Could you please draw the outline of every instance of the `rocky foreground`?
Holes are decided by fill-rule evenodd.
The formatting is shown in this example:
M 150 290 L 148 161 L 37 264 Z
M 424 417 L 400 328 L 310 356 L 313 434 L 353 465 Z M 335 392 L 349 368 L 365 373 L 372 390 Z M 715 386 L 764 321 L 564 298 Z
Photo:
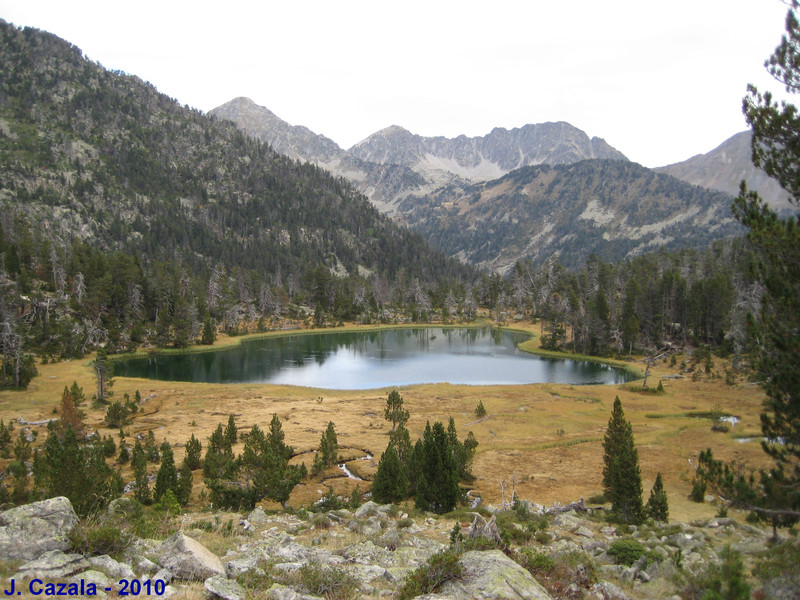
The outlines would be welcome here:
M 197 598 L 294 600 L 397 597 L 409 575 L 419 574 L 436 554 L 454 547 L 461 573 L 454 577 L 435 573 L 443 582 L 434 593 L 418 596 L 429 600 L 587 598 L 602 600 L 700 597 L 703 583 L 718 566 L 723 547 L 730 546 L 742 555 L 747 572 L 770 552 L 769 531 L 724 517 L 690 524 L 652 524 L 640 527 L 613 526 L 594 514 L 570 510 L 547 518 L 536 514 L 542 508 L 525 503 L 525 509 L 500 513 L 487 519 L 476 513 L 462 512 L 457 519 L 426 515 L 410 517 L 395 506 L 368 502 L 355 510 L 267 514 L 261 507 L 244 516 L 231 513 L 193 513 L 164 519 L 175 532 L 160 540 L 130 536 L 114 556 L 75 551 L 75 537 L 68 533 L 80 523 L 68 499 L 60 497 L 0 512 L 0 573 L 5 574 L 4 590 L 16 590 L 21 597 L 46 594 L 46 582 L 65 583 L 61 589 L 70 595 L 114 596 L 126 585 L 129 593 Z M 800 576 L 796 572 L 760 580 L 750 577 L 753 591 L 763 598 L 800 598 Z M 115 501 L 94 526 L 96 531 L 116 531 L 136 507 L 127 499 Z M 640 556 L 626 565 L 619 552 L 621 547 L 641 548 Z

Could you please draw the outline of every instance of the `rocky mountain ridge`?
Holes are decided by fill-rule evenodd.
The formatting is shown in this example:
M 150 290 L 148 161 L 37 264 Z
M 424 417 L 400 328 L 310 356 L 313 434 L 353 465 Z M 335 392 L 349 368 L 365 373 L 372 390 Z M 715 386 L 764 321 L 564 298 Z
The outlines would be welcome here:
M 701 165 L 694 163 L 655 171 L 636 165 L 600 138 L 592 138 L 567 123 L 544 123 L 511 129 L 497 128 L 483 137 L 422 137 L 396 125 L 375 133 L 345 151 L 323 136 L 312 135 L 305 127 L 293 127 L 247 98 L 238 98 L 210 112 L 216 116 L 233 120 L 242 130 L 302 160 L 308 161 L 352 181 L 383 213 L 421 233 L 437 247 L 452 256 L 490 270 L 505 272 L 518 260 L 543 261 L 554 255 L 566 265 L 580 266 L 590 253 L 615 261 L 661 247 L 703 246 L 713 239 L 741 233 L 729 209 L 741 177 L 747 175 L 756 187 L 766 190 L 771 182 L 755 169 L 743 167 L 749 155 L 739 140 Z
M 332 141 L 301 126 L 293 126 L 279 118 L 271 111 L 247 98 L 239 97 L 210 111 L 217 118 L 230 120 L 250 136 L 270 144 L 275 150 L 302 161 L 309 162 L 351 181 L 382 211 L 392 215 L 398 202 L 410 195 L 423 195 L 447 185 L 486 181 L 501 177 L 516 168 L 539 164 L 567 164 L 591 158 L 625 160 L 625 156 L 599 138 L 591 138 L 582 131 L 565 122 L 534 124 L 512 129 L 496 128 L 484 136 L 470 137 L 463 135 L 453 138 L 419 136 L 395 125 L 376 132 L 347 150 L 342 149 Z
M 697 155 L 685 161 L 654 169 L 658 173 L 667 174 L 692 184 L 710 189 L 721 191 L 734 196 L 738 196 L 741 180 L 747 181 L 748 189 L 758 191 L 761 196 L 774 210 L 781 211 L 793 210 L 788 193 L 782 189 L 775 179 L 771 178 L 763 171 L 753 166 L 751 158 L 751 132 L 745 131 L 733 136 L 708 153 Z
M 529 259 L 536 263 L 555 255 L 566 266 L 579 266 L 591 252 L 608 261 L 616 261 L 660 248 L 702 247 L 715 238 L 737 235 L 741 230 L 730 210 L 732 197 L 697 187 L 629 162 L 610 160 L 590 160 L 567 165 L 525 167 L 491 182 L 458 186 L 452 185 L 425 196 L 410 196 L 400 203 L 395 217 L 421 233 L 444 252 L 484 268 L 505 273 L 518 261 Z
M 395 506 L 367 502 L 356 509 L 328 509 L 268 514 L 260 507 L 246 515 L 190 513 L 172 519 L 166 540 L 144 539 L 129 534 L 124 549 L 115 557 L 91 552 L 77 553 L 71 545 L 69 531 L 81 525 L 68 500 L 60 496 L 0 513 L 0 545 L 5 549 L 10 537 L 15 536 L 15 553 L 4 552 L 0 563 L 12 576 L 3 583 L 9 590 L 12 579 L 18 591 L 32 585 L 42 589 L 50 582 L 96 590 L 101 599 L 136 580 L 153 587 L 166 597 L 194 593 L 201 581 L 205 595 L 214 599 L 243 600 L 255 594 L 274 600 L 317 600 L 321 597 L 394 598 L 409 576 L 422 572 L 434 556 L 456 556 L 460 575 L 441 578 L 433 593 L 416 596 L 429 600 L 581 598 L 611 600 L 663 598 L 700 587 L 718 570 L 724 546 L 735 546 L 749 568 L 763 561 L 770 544 L 767 531 L 723 517 L 691 523 L 654 523 L 641 526 L 614 526 L 588 512 L 554 510 L 556 516 L 545 517 L 543 508 L 522 500 L 519 510 L 503 512 L 490 508 L 491 518 L 468 512 L 467 523 L 436 515 L 410 517 Z M 796 572 L 772 572 L 761 580 L 750 579 L 764 598 L 791 598 L 799 580 Z M 98 527 L 123 527 L 137 509 L 129 499 L 119 499 L 99 516 Z M 536 523 L 536 540 L 524 541 L 527 523 Z M 517 531 L 510 546 L 501 540 L 500 531 Z M 618 555 L 622 547 L 634 549 L 639 558 Z

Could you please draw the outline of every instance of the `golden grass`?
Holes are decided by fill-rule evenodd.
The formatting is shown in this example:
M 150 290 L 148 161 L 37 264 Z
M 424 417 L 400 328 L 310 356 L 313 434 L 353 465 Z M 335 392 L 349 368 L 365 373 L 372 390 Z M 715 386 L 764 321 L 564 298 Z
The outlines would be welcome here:
M 733 386 L 704 376 L 700 381 L 663 379 L 664 395 L 637 394 L 630 386 L 576 386 L 556 384 L 485 386 L 433 384 L 404 387 L 400 391 L 412 416 L 408 424 L 413 439 L 421 435 L 427 421 L 445 421 L 452 415 L 462 439 L 471 429 L 480 443 L 473 467 L 475 492 L 491 503 L 500 502 L 500 481 L 510 486 L 515 477 L 517 495 L 539 503 L 569 502 L 601 492 L 602 441 L 615 396 L 620 397 L 627 418 L 631 421 L 638 450 L 646 499 L 657 472 L 662 472 L 673 519 L 686 520 L 713 515 L 715 508 L 687 501 L 697 454 L 710 445 L 718 458 L 740 460 L 755 467 L 769 463 L 757 442 L 739 443 L 735 437 L 760 435 L 759 415 L 763 394 L 759 387 L 743 383 Z M 153 429 L 157 439 L 182 444 L 193 434 L 205 444 L 212 431 L 232 413 L 241 431 L 257 423 L 265 431 L 274 412 L 281 418 L 287 442 L 299 452 L 315 449 L 329 420 L 335 423 L 342 454 L 348 459 L 368 450 L 375 459 L 357 463 L 358 472 L 370 477 L 387 443 L 390 426 L 382 417 L 388 389 L 357 391 L 326 390 L 263 384 L 204 384 L 117 378 L 113 389 L 116 399 L 139 390 L 143 398 L 150 398 L 126 431 L 132 434 Z M 26 391 L 0 391 L 0 418 L 38 420 L 52 417 L 64 387 L 76 380 L 90 398 L 95 386 L 89 359 L 38 366 L 40 374 Z M 324 482 L 308 481 L 297 487 L 289 503 L 295 507 L 318 498 L 331 485 L 337 493 L 348 494 L 357 483 L 363 493 L 370 485 L 339 477 Z M 681 416 L 692 411 L 711 411 L 715 406 L 742 419 L 728 434 L 711 432 L 709 420 Z M 102 428 L 103 411 L 84 406 L 87 425 L 106 435 L 118 432 Z M 678 372 L 664 363 L 651 369 L 651 385 L 656 385 L 661 376 Z M 481 401 L 489 417 L 478 421 L 473 412 Z M 195 497 L 203 489 L 201 472 L 195 473 Z M 536 350 L 538 336 L 524 344 L 526 350 Z M 537 335 L 538 325 L 514 326 Z M 297 457 L 311 467 L 312 454 Z M 725 362 L 715 358 L 716 370 L 721 373 Z M 176 462 L 182 460 L 183 448 L 176 448 Z M 336 468 L 322 475 L 341 475 Z M 232 342 L 221 335 L 218 345 Z M 127 466 L 123 476 L 132 480 Z M 641 370 L 642 362 L 631 364 Z

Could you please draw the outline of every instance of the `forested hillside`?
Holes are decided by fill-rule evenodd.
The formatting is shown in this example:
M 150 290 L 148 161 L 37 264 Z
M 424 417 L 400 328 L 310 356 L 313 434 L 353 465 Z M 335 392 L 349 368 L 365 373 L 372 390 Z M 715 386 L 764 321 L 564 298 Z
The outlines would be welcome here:
M 79 49 L 50 34 L 0 22 L 0 201 L 3 351 L 17 373 L 23 338 L 35 338 L 45 354 L 71 356 L 105 343 L 113 351 L 143 342 L 183 345 L 199 337 L 199 325 L 208 316 L 233 332 L 259 315 L 281 313 L 294 304 L 297 317 L 309 306 L 321 324 L 327 318 L 352 318 L 379 307 L 366 304 L 365 287 L 396 284 L 412 292 L 475 277 L 471 269 L 431 249 L 422 237 L 395 225 L 343 180 L 331 176 L 312 165 L 298 163 L 245 136 L 230 123 L 218 121 L 173 101 L 136 77 L 109 71 L 83 57 Z
M 22 209 L 47 229 L 52 240 L 62 242 L 78 237 L 104 246 L 141 252 L 152 259 L 178 259 L 192 269 L 208 272 L 216 264 L 284 273 L 302 273 L 310 263 L 322 263 L 355 273 L 360 265 L 392 276 L 400 267 L 428 281 L 458 268 L 430 251 L 420 238 L 394 226 L 375 212 L 366 200 L 341 180 L 336 180 L 312 166 L 299 164 L 244 136 L 233 127 L 179 105 L 135 77 L 110 72 L 82 57 L 80 50 L 51 35 L 31 29 L 20 30 L 4 23 L 0 29 L 0 66 L 4 74 L 0 99 L 3 207 L 7 223 Z
M 733 197 L 690 185 L 667 175 L 658 174 L 637 164 L 618 160 L 587 160 L 569 165 L 540 165 L 521 168 L 493 181 L 465 186 L 451 185 L 426 196 L 408 197 L 399 204 L 396 217 L 421 233 L 442 251 L 485 268 L 506 272 L 520 259 L 541 263 L 553 255 L 568 267 L 579 267 L 591 253 L 614 262 L 661 248 L 681 249 L 688 246 L 702 248 L 715 239 L 737 235 L 742 231 L 729 209 Z

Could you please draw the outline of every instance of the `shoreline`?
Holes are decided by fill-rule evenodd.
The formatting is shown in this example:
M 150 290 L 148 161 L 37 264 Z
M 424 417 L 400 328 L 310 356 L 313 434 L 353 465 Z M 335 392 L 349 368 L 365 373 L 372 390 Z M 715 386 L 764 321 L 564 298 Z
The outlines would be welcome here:
M 156 356 L 169 356 L 194 354 L 221 351 L 237 347 L 245 342 L 263 339 L 315 334 L 322 335 L 338 333 L 364 333 L 406 329 L 479 329 L 486 328 L 523 334 L 529 338 L 516 344 L 516 348 L 524 353 L 545 358 L 597 363 L 622 370 L 632 378 L 624 383 L 629 383 L 642 379 L 645 373 L 628 362 L 610 358 L 556 351 L 544 350 L 535 345 L 538 335 L 529 328 L 499 325 L 485 318 L 475 322 L 458 324 L 422 324 L 418 323 L 363 325 L 353 324 L 330 328 L 312 328 L 288 330 L 276 330 L 246 334 L 239 336 L 218 338 L 213 345 L 196 345 L 183 348 L 156 348 L 109 355 L 108 359 L 113 362 Z M 370 389 L 383 389 L 451 382 L 420 382 L 399 386 L 388 386 Z M 473 384 L 477 387 L 488 387 L 514 384 Z M 559 382 L 518 383 L 518 385 L 540 385 Z M 314 388 L 307 389 L 331 390 L 340 388 Z M 196 382 L 201 384 L 206 383 L 215 384 L 215 382 Z M 597 385 L 588 383 L 575 385 Z M 600 385 L 619 385 L 614 383 Z M 150 379 L 129 377 L 133 379 Z M 361 389 L 353 387 L 353 391 Z M 126 377 L 124 374 L 116 377 Z M 308 386 L 294 386 L 302 388 Z M 531 328 L 536 324 L 531 323 Z

